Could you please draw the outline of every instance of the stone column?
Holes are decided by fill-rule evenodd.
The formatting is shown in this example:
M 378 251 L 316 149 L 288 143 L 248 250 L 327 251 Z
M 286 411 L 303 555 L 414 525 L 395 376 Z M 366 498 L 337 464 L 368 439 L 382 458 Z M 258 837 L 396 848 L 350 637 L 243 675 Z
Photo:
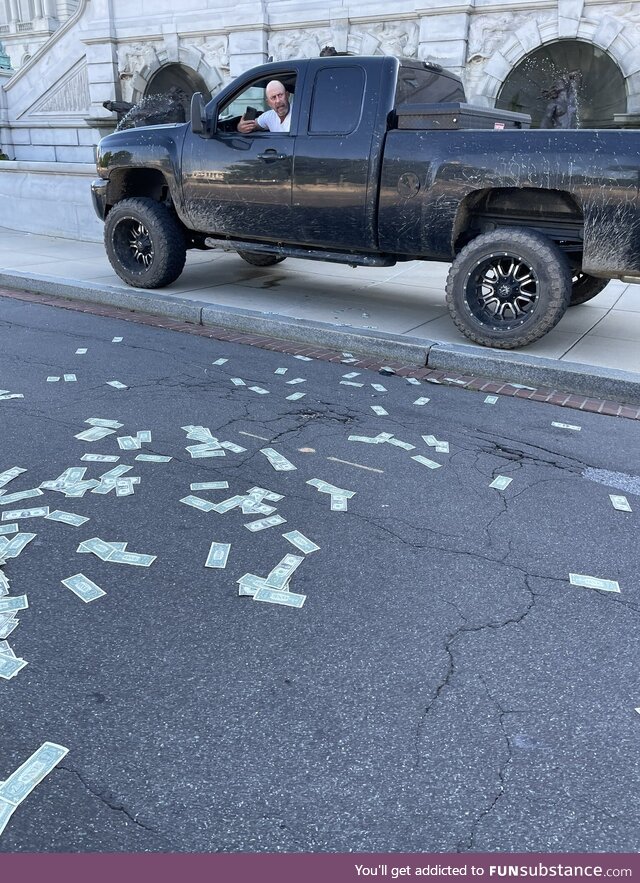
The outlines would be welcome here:
M 471 7 L 467 7 L 465 11 L 452 13 L 447 11 L 451 6 L 449 0 L 432 0 L 430 13 L 420 17 L 420 39 L 418 56 L 423 59 L 437 62 L 447 69 L 461 76 L 465 68 Z
M 10 22 L 15 23 L 19 22 L 19 17 L 20 15 L 17 0 L 9 0 L 10 10 Z

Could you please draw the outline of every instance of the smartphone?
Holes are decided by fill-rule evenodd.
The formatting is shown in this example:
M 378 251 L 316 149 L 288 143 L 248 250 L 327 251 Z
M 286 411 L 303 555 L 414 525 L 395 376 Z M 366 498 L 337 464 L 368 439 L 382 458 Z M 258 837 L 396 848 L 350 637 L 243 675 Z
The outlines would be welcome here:
M 248 106 L 244 114 L 244 119 L 251 121 L 255 120 L 261 114 L 255 107 Z

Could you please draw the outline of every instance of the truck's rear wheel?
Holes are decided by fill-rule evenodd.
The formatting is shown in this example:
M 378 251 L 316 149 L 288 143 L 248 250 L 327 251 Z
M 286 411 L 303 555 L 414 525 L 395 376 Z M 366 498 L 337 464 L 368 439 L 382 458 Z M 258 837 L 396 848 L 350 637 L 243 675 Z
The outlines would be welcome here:
M 446 302 L 454 322 L 463 334 L 475 343 L 496 348 L 511 349 L 525 346 L 540 338 L 555 326 L 568 307 L 571 294 L 571 271 L 567 260 L 555 243 L 539 233 L 524 228 L 506 227 L 479 236 L 462 249 L 451 266 L 446 285 Z
M 149 198 L 137 197 L 123 200 L 115 205 L 107 215 L 104 232 L 107 255 L 115 273 L 129 285 L 144 288 L 159 288 L 170 284 L 180 276 L 186 260 L 186 243 L 184 234 L 178 222 L 166 206 Z
M 285 260 L 287 256 L 240 250 L 236 253 L 246 262 L 254 266 L 263 267 L 272 266 Z
M 572 275 L 572 290 L 570 302 L 570 306 L 580 305 L 590 300 L 598 295 L 608 284 L 610 280 L 590 276 L 575 269 Z

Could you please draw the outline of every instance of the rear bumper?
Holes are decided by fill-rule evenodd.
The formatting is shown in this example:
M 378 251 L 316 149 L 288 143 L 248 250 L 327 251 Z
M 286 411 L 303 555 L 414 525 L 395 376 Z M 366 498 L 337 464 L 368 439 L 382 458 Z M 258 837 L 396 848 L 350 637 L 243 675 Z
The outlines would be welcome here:
M 106 197 L 108 182 L 102 179 L 95 179 L 91 184 L 91 193 L 94 210 L 99 218 L 104 221 L 106 214 Z

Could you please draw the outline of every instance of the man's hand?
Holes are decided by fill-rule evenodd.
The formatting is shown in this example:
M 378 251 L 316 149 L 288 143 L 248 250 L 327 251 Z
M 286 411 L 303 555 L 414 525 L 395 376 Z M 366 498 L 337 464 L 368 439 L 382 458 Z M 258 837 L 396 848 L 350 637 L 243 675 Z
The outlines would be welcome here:
M 242 117 L 237 126 L 237 131 L 243 134 L 247 134 L 254 131 L 261 130 L 261 128 L 255 120 L 246 120 Z

